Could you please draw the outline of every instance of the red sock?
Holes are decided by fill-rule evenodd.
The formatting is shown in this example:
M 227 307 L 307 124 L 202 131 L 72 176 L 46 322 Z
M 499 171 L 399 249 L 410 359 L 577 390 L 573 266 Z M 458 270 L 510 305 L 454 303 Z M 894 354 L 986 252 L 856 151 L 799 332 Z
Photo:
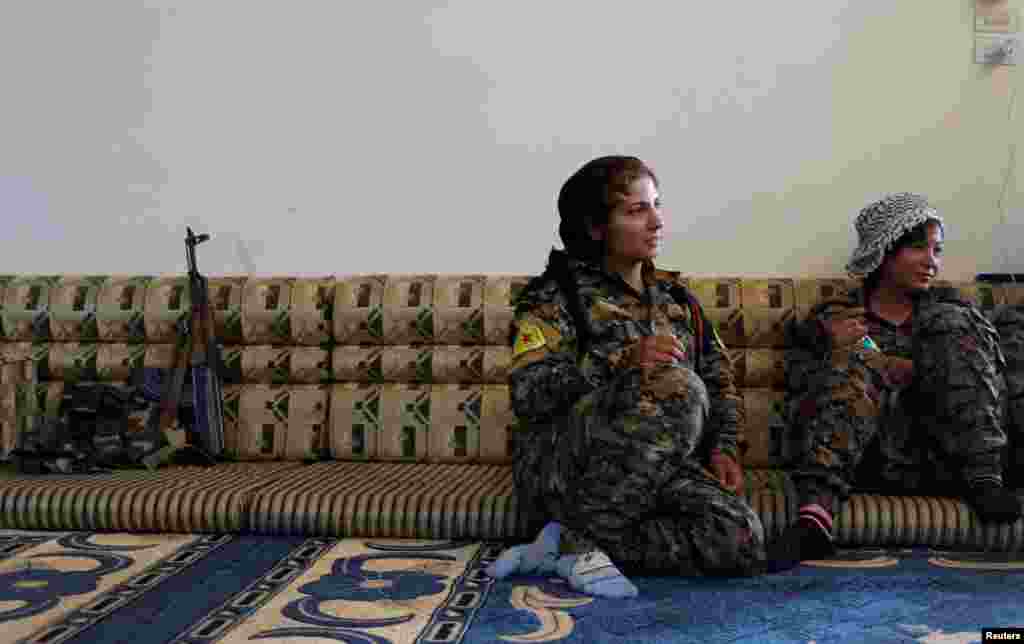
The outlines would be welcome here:
M 819 528 L 831 539 L 833 524 L 832 515 L 819 504 L 809 504 L 800 507 L 798 520 L 804 520 L 812 523 Z

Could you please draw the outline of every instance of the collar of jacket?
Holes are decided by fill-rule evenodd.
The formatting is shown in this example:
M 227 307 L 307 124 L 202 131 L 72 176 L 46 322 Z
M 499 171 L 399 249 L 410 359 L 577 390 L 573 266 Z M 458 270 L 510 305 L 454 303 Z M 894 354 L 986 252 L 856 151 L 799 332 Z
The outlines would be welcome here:
M 960 300 L 959 294 L 956 288 L 943 285 L 934 285 L 925 291 L 921 292 L 917 302 L 918 306 L 945 300 Z M 867 308 L 866 290 L 862 283 L 849 292 L 849 300 L 852 306 L 859 306 Z
M 549 270 L 566 270 L 575 281 L 575 275 L 588 274 L 598 276 L 604 280 L 609 280 L 633 290 L 621 275 L 607 270 L 604 266 L 592 261 L 583 260 L 570 255 L 563 250 L 552 249 L 548 261 Z M 671 281 L 679 275 L 674 272 L 658 270 L 650 259 L 643 261 L 641 272 L 644 285 L 649 288 L 663 281 Z

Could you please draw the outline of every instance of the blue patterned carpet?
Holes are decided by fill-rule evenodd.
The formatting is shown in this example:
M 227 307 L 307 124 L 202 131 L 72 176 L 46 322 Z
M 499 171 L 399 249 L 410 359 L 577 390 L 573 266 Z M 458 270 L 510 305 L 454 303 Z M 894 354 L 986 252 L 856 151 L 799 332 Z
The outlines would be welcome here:
M 917 550 L 844 552 L 831 561 L 807 564 L 790 573 L 743 580 L 637 578 L 641 597 L 626 601 L 599 600 L 570 591 L 560 580 L 525 577 L 495 583 L 481 572 L 499 551 L 497 544 L 268 538 L 246 536 L 59 533 L 0 531 L 0 642 L 99 642 L 270 642 L 421 643 L 560 642 L 575 644 L 634 642 L 919 642 L 942 644 L 981 642 L 982 627 L 1024 627 L 1024 553 L 1015 557 Z

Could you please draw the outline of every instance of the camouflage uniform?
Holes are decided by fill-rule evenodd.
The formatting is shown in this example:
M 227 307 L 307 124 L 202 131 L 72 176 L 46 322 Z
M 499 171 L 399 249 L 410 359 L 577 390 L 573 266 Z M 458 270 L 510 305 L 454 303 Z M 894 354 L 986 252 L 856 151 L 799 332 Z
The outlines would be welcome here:
M 792 468 L 803 502 L 846 499 L 852 484 L 864 490 L 918 490 L 930 493 L 958 493 L 974 482 L 1001 482 L 1000 452 L 1006 444 L 1003 422 L 1006 401 L 1005 362 L 995 328 L 976 308 L 957 299 L 950 289 L 934 289 L 918 298 L 912 318 L 898 327 L 868 312 L 866 319 L 869 335 L 882 352 L 862 348 L 860 343 L 844 348 L 833 348 L 822 323 L 865 304 L 863 292 L 857 288 L 847 299 L 822 302 L 805 320 L 791 327 L 786 362 L 787 393 L 781 420 L 774 428 L 779 459 Z M 885 365 L 892 356 L 913 360 L 913 383 L 905 387 L 893 386 L 884 376 Z
M 517 416 L 515 478 L 519 499 L 542 520 L 555 519 L 586 543 L 596 545 L 626 569 L 678 575 L 751 574 L 764 558 L 764 534 L 758 517 L 742 498 L 724 488 L 701 463 L 713 447 L 735 457 L 743 410 L 726 349 L 706 319 L 699 361 L 690 306 L 672 299 L 669 289 L 679 285 L 678 274 L 656 271 L 650 262 L 644 268 L 645 293 L 638 293 L 619 276 L 553 251 L 552 259 L 565 261 L 588 327 L 590 343 L 581 357 L 568 301 L 555 280 L 548 274 L 532 282 L 518 298 L 513 329 L 516 339 L 509 379 L 513 409 Z M 652 327 L 671 331 L 687 349 L 685 361 L 656 367 L 645 384 L 640 368 L 623 366 L 626 349 L 642 336 L 652 335 Z
M 1024 488 L 1024 306 L 1018 305 L 999 306 L 991 314 L 992 323 L 999 335 L 1001 348 L 1006 360 L 1005 378 L 1007 387 L 1006 397 L 1007 407 L 1004 427 L 1007 433 L 1008 442 L 1004 459 L 1004 483 L 1010 488 Z

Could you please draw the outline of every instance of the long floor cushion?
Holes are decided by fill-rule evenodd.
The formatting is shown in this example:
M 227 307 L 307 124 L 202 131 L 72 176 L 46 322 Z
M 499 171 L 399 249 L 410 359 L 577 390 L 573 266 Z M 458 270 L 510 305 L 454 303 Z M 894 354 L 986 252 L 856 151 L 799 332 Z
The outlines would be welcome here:
M 331 461 L 309 464 L 282 462 L 222 464 L 212 468 L 173 467 L 152 471 L 123 471 L 99 475 L 59 476 L 8 475 L 0 480 L 0 528 L 152 532 L 231 533 L 379 538 L 523 540 L 530 537 L 527 510 L 519 505 L 514 493 L 511 467 L 502 465 L 402 463 Z M 837 543 L 853 547 L 928 546 L 939 548 L 1015 552 L 1024 548 L 1024 519 L 1008 525 L 982 524 L 962 500 L 938 497 L 854 494 L 836 520 Z M 796 516 L 796 495 L 790 478 L 780 470 L 750 469 L 744 494 L 761 519 L 768 537 L 777 536 Z
M 225 463 L 214 467 L 169 467 L 150 472 L 145 470 L 120 470 L 109 473 L 72 475 L 8 475 L 0 480 L 0 528 L 147 532 L 212 533 L 237 533 L 245 531 L 248 508 L 253 492 L 263 487 L 280 485 L 290 472 L 301 469 L 302 463 Z

